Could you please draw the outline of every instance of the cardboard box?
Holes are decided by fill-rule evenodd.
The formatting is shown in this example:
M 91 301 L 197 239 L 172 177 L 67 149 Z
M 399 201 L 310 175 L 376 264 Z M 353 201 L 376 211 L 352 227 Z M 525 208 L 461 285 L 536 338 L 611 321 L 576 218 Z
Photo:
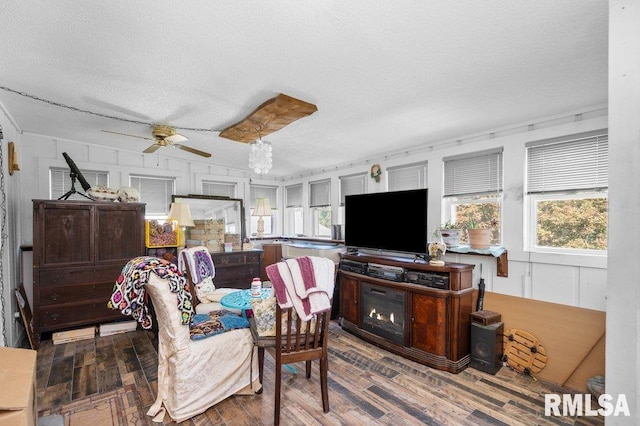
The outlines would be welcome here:
M 137 330 L 137 321 L 122 321 L 118 322 L 105 324 L 100 324 L 99 329 L 99 335 L 102 337 L 120 333 L 123 333 Z
M 60 332 L 56 332 L 52 334 L 52 339 L 54 345 L 72 342 L 80 340 L 88 339 L 92 339 L 95 337 L 96 327 L 86 327 L 88 328 L 77 329 Z
M 35 395 L 36 375 L 36 350 L 0 347 L 0 391 L 0 426 L 35 426 L 37 422 L 37 412 Z

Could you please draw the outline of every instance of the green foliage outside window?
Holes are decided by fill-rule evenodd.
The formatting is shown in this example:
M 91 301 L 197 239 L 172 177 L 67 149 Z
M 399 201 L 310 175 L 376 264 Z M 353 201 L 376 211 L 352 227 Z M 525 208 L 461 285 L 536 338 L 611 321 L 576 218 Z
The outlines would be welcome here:
M 496 202 L 457 204 L 455 206 L 455 213 L 456 221 L 460 228 L 465 229 L 475 227 L 492 229 L 491 244 L 500 244 L 501 240 L 499 221 L 500 221 L 500 204 Z M 468 242 L 466 233 L 461 237 L 461 242 Z
M 331 226 L 332 222 L 331 215 L 331 209 L 332 208 L 328 207 L 315 208 L 315 225 L 314 236 L 331 236 Z
M 549 247 L 596 250 L 607 250 L 608 200 L 605 198 L 586 198 L 584 199 L 549 200 L 536 202 L 537 226 L 537 232 L 536 245 L 540 247 Z

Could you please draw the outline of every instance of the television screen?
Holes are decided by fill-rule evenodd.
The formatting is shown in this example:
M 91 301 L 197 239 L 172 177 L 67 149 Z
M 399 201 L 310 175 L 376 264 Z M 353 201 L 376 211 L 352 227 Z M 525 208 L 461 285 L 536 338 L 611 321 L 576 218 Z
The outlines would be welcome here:
M 423 254 L 427 253 L 428 233 L 427 220 L 428 190 L 424 189 L 414 190 L 351 195 L 345 197 L 345 244 L 350 247 Z

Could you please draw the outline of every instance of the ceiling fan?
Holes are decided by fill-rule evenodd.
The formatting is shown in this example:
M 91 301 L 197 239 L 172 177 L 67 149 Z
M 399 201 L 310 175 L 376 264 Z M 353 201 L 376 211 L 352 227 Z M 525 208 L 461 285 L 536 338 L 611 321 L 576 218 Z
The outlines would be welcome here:
M 152 138 L 105 130 L 101 130 L 104 132 L 139 138 L 147 140 L 153 140 L 157 141 L 142 152 L 145 153 L 152 153 L 156 151 L 161 147 L 166 147 L 171 146 L 207 158 L 211 157 L 211 154 L 206 152 L 195 149 L 180 143 L 188 140 L 189 139 L 177 133 L 174 128 L 164 125 L 154 125 L 152 129 Z

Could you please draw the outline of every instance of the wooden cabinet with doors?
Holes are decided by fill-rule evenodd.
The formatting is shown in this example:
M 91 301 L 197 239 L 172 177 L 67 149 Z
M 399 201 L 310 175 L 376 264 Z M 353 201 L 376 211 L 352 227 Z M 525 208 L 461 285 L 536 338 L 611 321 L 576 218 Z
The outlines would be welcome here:
M 270 281 L 266 273 L 266 267 L 272 264 L 274 264 L 282 260 L 282 244 L 276 243 L 267 243 L 262 245 L 263 255 L 263 262 L 261 276 L 261 281 Z
M 340 308 L 340 316 L 345 320 L 357 325 L 360 323 L 358 318 L 359 290 L 359 281 L 349 276 L 343 274 L 340 278 L 339 304 Z
M 144 223 L 145 205 L 140 203 L 125 203 L 43 200 L 33 200 L 33 310 L 34 332 L 38 335 L 43 332 L 111 321 L 125 318 L 119 311 L 107 308 L 114 284 L 124 266 L 132 258 L 145 255 L 144 234 Z
M 462 371 L 470 362 L 470 317 L 473 297 L 472 276 L 473 265 L 449 263 L 443 266 L 434 266 L 427 263 L 398 257 L 351 254 L 343 254 L 339 272 L 340 304 L 340 322 L 344 329 L 364 339 L 388 350 L 429 366 L 454 373 Z M 397 316 L 404 319 L 400 333 L 390 337 L 390 331 L 397 327 L 398 321 L 391 320 L 392 326 L 386 329 L 378 324 L 371 326 L 371 316 L 381 316 L 384 323 L 386 314 L 380 315 L 380 310 L 371 308 L 370 301 L 375 299 L 366 290 L 371 287 L 375 288 L 372 293 L 393 294 L 395 301 L 402 300 L 402 306 Z

